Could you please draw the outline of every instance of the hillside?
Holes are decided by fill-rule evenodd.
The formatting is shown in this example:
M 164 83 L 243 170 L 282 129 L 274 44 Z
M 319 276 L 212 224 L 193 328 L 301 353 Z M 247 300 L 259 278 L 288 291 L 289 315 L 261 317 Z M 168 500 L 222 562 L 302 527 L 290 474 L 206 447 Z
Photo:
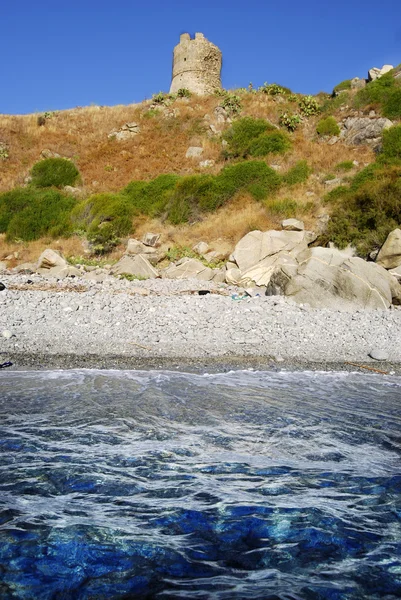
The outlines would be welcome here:
M 400 180 L 401 149 L 379 165 L 381 130 L 364 138 L 351 135 L 350 119 L 362 119 L 360 133 L 390 114 L 392 124 L 397 125 L 401 117 L 401 82 L 398 68 L 361 88 L 344 81 L 333 95 L 321 94 L 314 98 L 295 94 L 274 84 L 258 89 L 243 89 L 202 97 L 184 94 L 181 98 L 158 94 L 141 104 L 111 107 L 93 106 L 51 113 L 0 117 L 0 260 L 15 253 L 8 266 L 36 258 L 39 252 L 50 243 L 70 256 L 111 251 L 110 260 L 122 254 L 124 240 L 130 236 L 140 237 L 148 231 L 158 232 L 165 247 L 190 246 L 203 239 L 212 246 L 231 247 L 250 230 L 275 228 L 284 217 L 300 217 L 309 229 L 322 232 L 328 215 L 341 212 L 338 199 L 345 188 L 359 189 L 358 174 L 362 173 L 362 184 L 377 185 L 377 173 L 397 186 Z M 71 188 L 39 184 L 29 175 L 37 162 L 62 157 L 74 163 L 79 174 Z M 27 212 L 31 200 L 49 208 L 54 201 L 62 212 L 63 227 L 36 228 L 39 233 L 33 236 Z M 154 188 L 141 187 L 130 182 L 149 182 L 156 179 Z M 376 176 L 365 175 L 367 165 L 377 165 Z M 24 229 L 14 222 L 24 210 Z M 98 243 L 107 230 L 111 244 Z M 249 172 L 241 174 L 237 165 L 246 164 Z M 168 181 L 157 179 L 160 175 L 177 176 Z M 43 197 L 44 190 L 58 195 Z M 40 211 L 32 208 L 37 222 Z M 348 224 L 350 229 L 358 227 L 357 222 Z M 85 241 L 92 234 L 92 247 Z M 351 235 L 342 242 L 355 242 Z

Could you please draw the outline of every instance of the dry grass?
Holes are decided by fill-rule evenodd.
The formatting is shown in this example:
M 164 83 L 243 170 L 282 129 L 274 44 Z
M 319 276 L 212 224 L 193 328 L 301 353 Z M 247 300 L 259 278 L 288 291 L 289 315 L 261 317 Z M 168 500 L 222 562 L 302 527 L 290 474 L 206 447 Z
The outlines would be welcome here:
M 221 99 L 213 96 L 204 98 L 194 96 L 188 101 L 184 99 L 175 101 L 171 106 L 150 111 L 150 101 L 126 106 L 77 108 L 58 112 L 42 126 L 37 125 L 37 114 L 21 116 L 0 115 L 0 140 L 9 146 L 9 159 L 0 161 L 0 191 L 8 190 L 23 183 L 34 163 L 40 160 L 42 150 L 47 149 L 74 160 L 81 173 L 86 192 L 119 190 L 134 179 L 151 179 L 162 173 L 187 174 L 201 172 L 199 160 L 212 159 L 216 165 L 207 171 L 215 174 L 224 166 L 221 142 L 218 136 L 211 137 L 210 122 L 220 130 L 228 126 L 216 122 L 214 112 Z M 304 120 L 297 132 L 291 135 L 293 146 L 292 151 L 282 156 L 272 156 L 266 161 L 277 166 L 282 174 L 299 160 L 306 160 L 314 172 L 305 184 L 279 190 L 276 200 L 293 199 L 298 205 L 297 212 L 309 228 L 314 228 L 316 216 L 323 211 L 321 199 L 328 190 L 323 181 L 324 176 L 333 172 L 338 162 L 358 160 L 360 168 L 374 160 L 374 153 L 367 147 L 352 148 L 339 143 L 332 145 L 320 142 L 315 134 L 319 116 Z M 146 231 L 160 232 L 166 245 L 192 245 L 201 239 L 220 247 L 225 245 L 231 247 L 250 230 L 277 227 L 281 217 L 271 215 L 263 205 L 242 194 L 226 206 L 195 224 L 176 227 L 160 221 L 143 218 L 136 221 L 135 236 L 140 238 Z M 41 240 L 29 244 L 5 242 L 4 236 L 0 236 L 0 260 L 17 251 L 18 257 L 10 261 L 10 266 L 23 262 L 33 262 L 46 247 L 52 246 L 67 256 L 84 256 L 85 249 L 80 238 L 75 236 L 66 240 Z M 281 111 L 297 111 L 297 104 L 262 94 L 242 94 L 243 115 L 266 118 L 277 125 Z M 108 138 L 109 133 L 132 121 L 138 122 L 141 132 L 127 142 Z M 202 145 L 204 150 L 201 159 L 185 159 L 185 152 L 190 145 Z M 336 118 L 340 120 L 353 113 L 351 108 L 337 112 Z M 116 258 L 124 252 L 121 245 L 110 258 Z M 172 108 L 177 113 L 171 117 Z

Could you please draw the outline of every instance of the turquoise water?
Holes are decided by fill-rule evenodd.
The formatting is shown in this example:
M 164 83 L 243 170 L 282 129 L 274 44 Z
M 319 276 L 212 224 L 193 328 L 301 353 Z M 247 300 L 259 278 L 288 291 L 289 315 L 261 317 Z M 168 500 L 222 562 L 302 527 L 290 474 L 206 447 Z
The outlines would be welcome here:
M 207 375 L 160 371 L 76 371 L 10 372 L 0 373 L 0 598 L 5 599 L 112 599 L 116 598 L 277 599 L 356 599 L 401 597 L 401 378 L 391 376 L 308 372 L 301 373 L 240 371 Z

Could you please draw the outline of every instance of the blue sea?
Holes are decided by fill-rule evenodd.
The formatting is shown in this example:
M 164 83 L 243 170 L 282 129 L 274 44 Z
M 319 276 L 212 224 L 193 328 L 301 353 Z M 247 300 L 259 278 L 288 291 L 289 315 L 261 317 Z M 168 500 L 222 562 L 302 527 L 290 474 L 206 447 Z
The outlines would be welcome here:
M 0 599 L 5 600 L 174 599 L 353 600 L 401 598 L 401 378 L 389 375 L 327 372 L 242 371 L 208 374 L 161 371 L 57 371 L 0 372 Z

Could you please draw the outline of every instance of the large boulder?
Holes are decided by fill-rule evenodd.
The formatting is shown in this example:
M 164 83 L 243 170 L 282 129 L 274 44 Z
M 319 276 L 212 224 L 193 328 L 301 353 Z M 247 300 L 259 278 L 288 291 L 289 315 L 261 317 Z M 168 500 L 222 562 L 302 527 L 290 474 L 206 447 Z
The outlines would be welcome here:
M 172 279 L 198 279 L 206 281 L 212 280 L 215 275 L 215 270 L 205 266 L 201 261 L 191 258 L 183 258 L 175 264 L 172 264 L 164 270 L 162 274 L 163 278 Z
M 284 268 L 289 276 L 295 276 L 298 268 L 298 263 L 295 257 L 288 252 L 282 251 L 278 253 L 267 257 L 247 270 L 241 273 L 240 281 L 239 282 L 241 286 L 246 287 L 255 286 L 268 286 L 273 275 Z
M 233 257 L 239 268 L 242 272 L 246 271 L 261 261 L 270 256 L 282 251 L 291 252 L 293 256 L 306 249 L 308 244 L 308 239 L 307 232 L 301 231 L 279 231 L 273 230 L 265 232 L 255 230 L 244 236 L 237 244 L 233 253 Z
M 401 287 L 396 280 L 384 268 L 356 257 L 347 257 L 336 249 L 318 247 L 307 250 L 298 256 L 299 267 L 295 275 L 285 266 L 275 272 L 271 277 L 267 290 L 268 294 L 282 294 L 290 297 L 299 303 L 306 303 L 313 307 L 320 308 L 329 308 L 335 310 L 354 310 L 359 308 L 372 309 L 388 309 L 392 303 L 401 303 Z
M 385 242 L 380 250 L 376 260 L 377 264 L 387 269 L 394 269 L 401 265 L 401 229 L 397 228 L 390 233 L 387 238 Z
M 393 65 L 385 65 L 381 68 L 376 68 L 378 67 L 371 68 L 368 72 L 368 79 L 369 81 L 373 81 L 379 78 L 386 73 L 390 71 L 394 68 Z
M 142 242 L 135 239 L 128 239 L 125 255 L 131 256 L 140 255 L 145 255 L 145 257 L 152 265 L 156 265 L 159 262 L 165 257 L 166 253 L 161 251 L 154 247 L 147 245 Z
M 344 142 L 350 145 L 361 145 L 365 144 L 377 147 L 381 142 L 381 138 L 383 130 L 387 129 L 393 125 L 392 121 L 386 118 L 353 117 L 350 117 L 345 120 L 343 129 L 340 136 Z
M 43 251 L 38 260 L 37 269 L 50 269 L 54 267 L 67 267 L 67 262 L 62 255 L 58 252 L 51 249 L 47 249 Z
M 114 275 L 123 275 L 123 274 L 146 278 L 155 278 L 159 277 L 159 273 L 143 255 L 141 254 L 132 257 L 125 255 L 112 267 L 110 273 Z

